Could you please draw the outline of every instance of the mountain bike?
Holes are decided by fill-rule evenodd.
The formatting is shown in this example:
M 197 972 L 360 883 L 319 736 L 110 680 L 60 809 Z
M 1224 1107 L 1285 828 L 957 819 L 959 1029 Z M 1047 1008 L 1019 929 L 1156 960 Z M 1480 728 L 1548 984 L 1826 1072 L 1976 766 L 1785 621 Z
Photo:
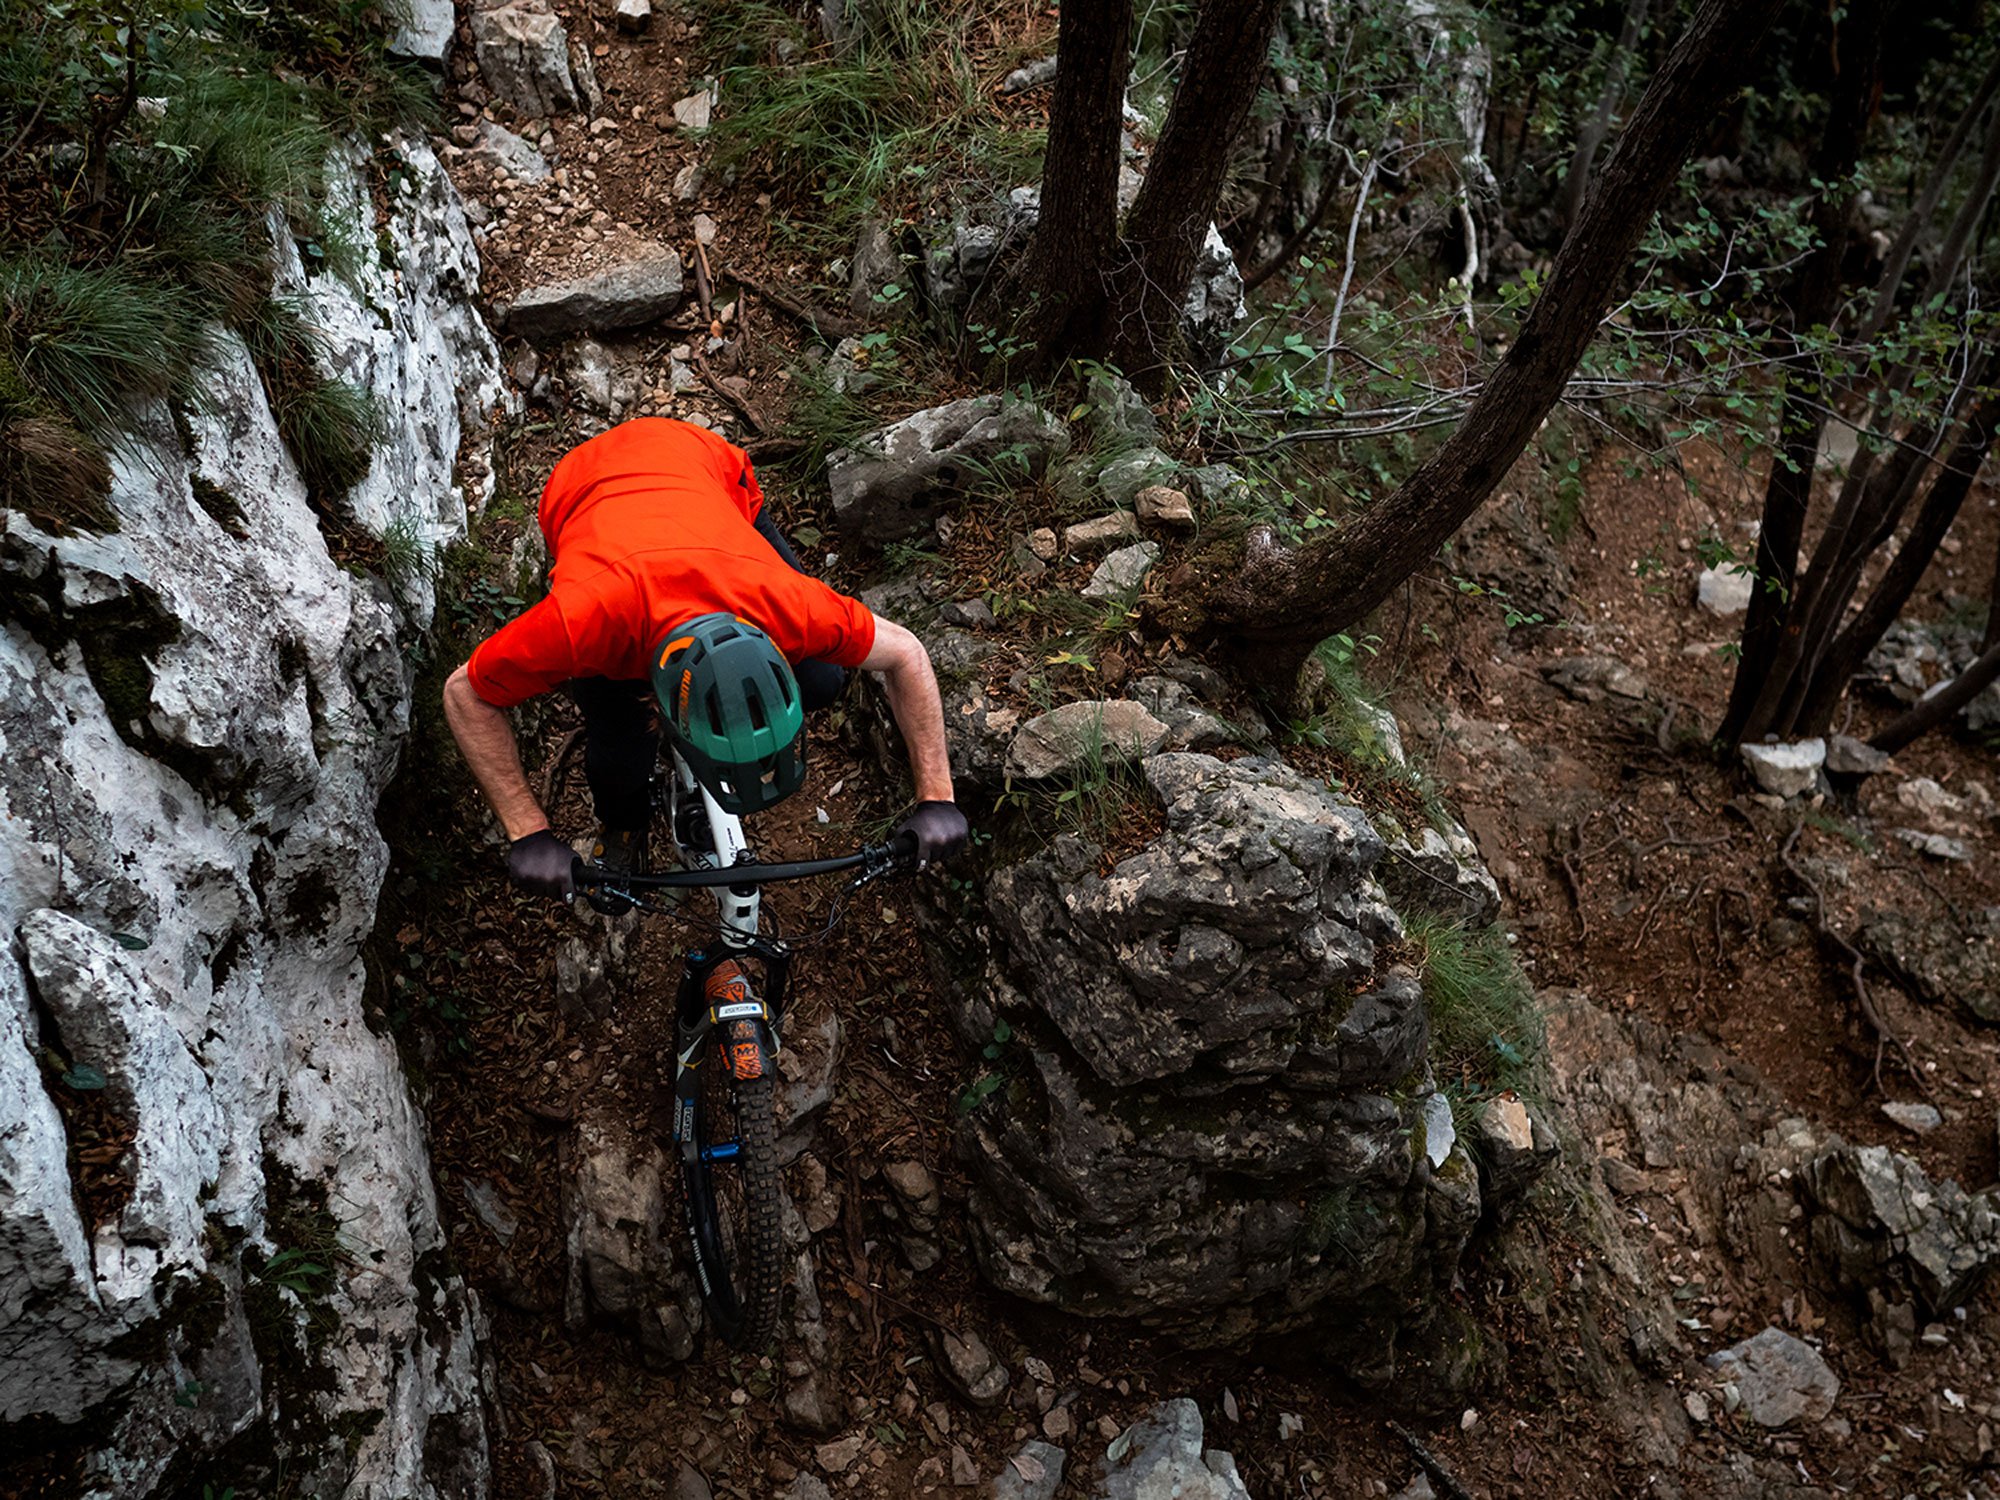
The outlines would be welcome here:
M 758 930 L 763 885 L 853 871 L 815 942 L 833 932 L 847 895 L 871 881 L 914 868 L 914 849 L 889 843 L 870 845 L 843 857 L 787 863 L 761 863 L 753 856 L 740 819 L 723 810 L 669 744 L 670 765 L 657 795 L 681 868 L 662 874 L 617 875 L 579 860 L 575 872 L 578 891 L 589 890 L 604 908 L 686 917 L 678 908 L 648 899 L 649 892 L 708 888 L 718 897 L 719 922 L 712 940 L 685 955 L 676 997 L 673 1135 L 682 1170 L 687 1226 L 700 1291 L 712 1326 L 730 1347 L 762 1354 L 776 1341 L 783 1293 L 779 1169 L 774 1101 L 776 1069 L 794 950 L 806 945 Z M 752 983 L 752 964 L 761 970 L 761 986 Z

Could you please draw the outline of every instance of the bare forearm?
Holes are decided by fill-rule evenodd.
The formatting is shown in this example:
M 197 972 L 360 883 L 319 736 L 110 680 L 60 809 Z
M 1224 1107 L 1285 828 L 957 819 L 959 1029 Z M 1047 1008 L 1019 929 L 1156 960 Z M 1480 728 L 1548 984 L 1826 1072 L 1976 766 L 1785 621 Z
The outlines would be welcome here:
M 917 800 L 954 801 L 953 786 L 943 728 L 941 703 L 936 681 L 926 662 L 922 671 L 886 674 L 884 684 L 893 714 L 904 739 L 910 760 Z
M 529 786 L 520 761 L 518 747 L 505 713 L 479 698 L 462 666 L 446 681 L 443 697 L 446 718 L 468 767 L 510 839 L 519 839 L 549 826 L 548 819 Z
M 953 801 L 954 793 L 945 738 L 940 694 L 927 653 L 913 634 L 887 621 L 878 622 L 877 648 L 861 665 L 881 674 L 885 693 L 909 755 L 917 801 Z

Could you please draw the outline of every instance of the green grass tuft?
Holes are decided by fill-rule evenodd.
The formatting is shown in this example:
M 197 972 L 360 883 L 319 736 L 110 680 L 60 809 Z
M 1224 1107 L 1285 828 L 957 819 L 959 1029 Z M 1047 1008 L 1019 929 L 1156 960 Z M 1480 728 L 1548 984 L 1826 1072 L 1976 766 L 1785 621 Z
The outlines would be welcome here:
M 321 340 L 292 300 L 268 299 L 257 318 L 243 329 L 280 431 L 311 494 L 323 498 L 344 493 L 366 476 L 383 426 L 370 394 L 347 382 L 332 379 L 324 374 L 325 355 Z
M 846 50 L 828 49 L 794 17 L 769 4 L 714 4 L 706 8 L 709 33 L 727 48 L 721 74 L 721 108 L 709 134 L 718 168 L 740 168 L 755 160 L 789 193 L 809 192 L 821 206 L 798 230 L 806 240 L 828 250 L 845 249 L 858 222 L 872 214 L 895 212 L 940 183 L 1010 185 L 1035 178 L 1045 136 L 1039 129 L 1012 129 L 994 108 L 970 54 L 979 8 L 936 0 L 887 0 L 867 8 L 867 25 Z
M 1535 1098 L 1546 1057 L 1545 1027 L 1532 988 L 1500 930 L 1495 927 L 1472 930 L 1443 918 L 1427 915 L 1406 920 L 1406 938 L 1417 952 L 1431 1031 L 1431 1061 L 1440 1085 L 1451 1099 L 1456 1114 L 1505 1089 Z
M 36 255 L 0 259 L 0 352 L 37 399 L 70 415 L 80 426 L 104 436 L 114 432 L 132 399 L 192 398 L 191 363 L 209 351 L 213 339 L 194 297 L 183 288 L 137 278 L 115 269 L 81 268 Z

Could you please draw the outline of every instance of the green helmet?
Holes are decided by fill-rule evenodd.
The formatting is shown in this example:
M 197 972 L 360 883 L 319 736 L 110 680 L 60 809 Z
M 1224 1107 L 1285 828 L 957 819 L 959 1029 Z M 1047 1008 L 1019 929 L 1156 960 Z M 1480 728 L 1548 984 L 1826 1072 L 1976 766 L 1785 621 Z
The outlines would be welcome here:
M 653 650 L 652 680 L 669 734 L 695 777 L 725 811 L 739 816 L 767 808 L 800 788 L 805 776 L 803 712 L 799 689 L 789 664 L 760 628 L 725 612 L 696 617 L 668 632 Z

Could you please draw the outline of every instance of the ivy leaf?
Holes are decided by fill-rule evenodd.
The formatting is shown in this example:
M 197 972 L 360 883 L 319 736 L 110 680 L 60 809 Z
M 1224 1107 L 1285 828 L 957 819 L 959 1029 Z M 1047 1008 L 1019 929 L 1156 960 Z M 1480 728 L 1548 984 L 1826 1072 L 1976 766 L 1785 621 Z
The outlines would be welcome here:
M 108 1079 L 102 1071 L 90 1064 L 76 1064 L 60 1075 L 61 1081 L 68 1086 L 79 1091 L 98 1091 L 107 1088 Z

